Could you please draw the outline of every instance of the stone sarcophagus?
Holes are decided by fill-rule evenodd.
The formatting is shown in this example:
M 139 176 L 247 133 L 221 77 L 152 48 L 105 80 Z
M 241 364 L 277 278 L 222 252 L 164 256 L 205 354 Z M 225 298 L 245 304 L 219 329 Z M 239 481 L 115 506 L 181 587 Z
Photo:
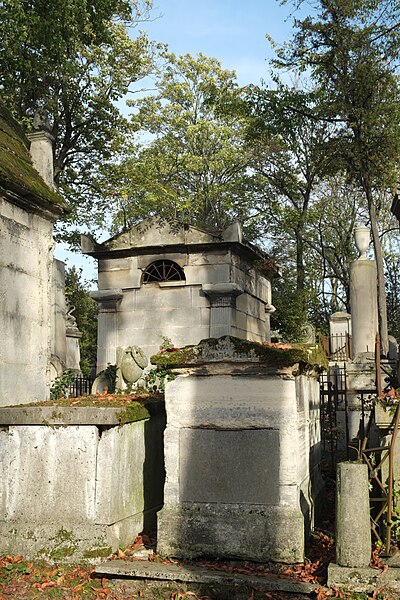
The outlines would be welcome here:
M 158 549 L 160 553 L 177 557 L 198 556 L 231 557 L 261 561 L 272 560 L 289 562 L 304 561 L 305 535 L 312 530 L 315 510 L 322 488 L 320 469 L 320 450 L 319 387 L 316 375 L 319 366 L 305 346 L 288 349 L 251 343 L 228 336 L 215 340 L 208 340 L 174 353 L 161 353 L 151 359 L 171 367 L 178 377 L 166 387 L 167 426 L 164 438 L 166 477 L 163 508 L 158 515 Z

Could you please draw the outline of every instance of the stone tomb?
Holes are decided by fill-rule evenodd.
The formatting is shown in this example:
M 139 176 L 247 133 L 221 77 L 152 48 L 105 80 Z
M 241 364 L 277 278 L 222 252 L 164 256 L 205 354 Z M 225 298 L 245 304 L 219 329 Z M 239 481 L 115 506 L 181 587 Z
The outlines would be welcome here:
M 146 403 L 144 408 L 138 404 L 136 411 L 124 414 L 124 408 L 100 407 L 29 406 L 10 408 L 0 407 L 0 462 L 2 475 L 0 483 L 0 531 L 2 552 L 23 555 L 28 558 L 45 558 L 56 562 L 86 560 L 93 562 L 108 555 L 120 546 L 130 544 L 141 531 L 154 529 L 155 514 L 162 504 L 164 475 L 163 452 L 163 433 L 165 425 L 164 403 L 161 399 Z
M 169 361 L 178 377 L 166 387 L 167 428 L 164 435 L 166 475 L 164 506 L 158 516 L 158 549 L 160 553 L 180 557 L 196 556 L 231 557 L 250 560 L 295 562 L 304 560 L 305 537 L 313 526 L 315 504 L 321 491 L 320 457 L 319 389 L 315 367 L 310 365 L 306 351 L 268 348 L 226 336 L 218 340 L 209 340 L 175 353 L 163 353 L 152 359 L 166 365 Z
M 155 219 L 132 228 L 101 244 L 83 235 L 82 251 L 98 260 L 98 290 L 91 295 L 99 303 L 97 371 L 102 371 L 109 364 L 116 364 L 117 347 L 140 346 L 148 358 L 159 350 L 164 336 L 170 338 L 174 346 L 180 347 L 190 344 L 197 344 L 202 339 L 230 334 L 240 338 L 261 342 L 270 339 L 269 317 L 273 309 L 271 295 L 271 278 L 278 276 L 277 268 L 269 256 L 243 238 L 240 226 L 236 222 L 218 236 L 193 227 L 176 224 L 159 223 Z

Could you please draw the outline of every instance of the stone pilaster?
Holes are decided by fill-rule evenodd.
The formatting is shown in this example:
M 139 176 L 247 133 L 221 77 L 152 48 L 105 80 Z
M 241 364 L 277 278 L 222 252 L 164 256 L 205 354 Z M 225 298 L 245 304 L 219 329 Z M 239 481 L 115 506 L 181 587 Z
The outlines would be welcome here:
M 105 369 L 107 365 L 116 363 L 116 348 L 118 344 L 117 335 L 117 307 L 123 296 L 122 289 L 107 289 L 90 292 L 90 296 L 99 304 L 98 336 L 97 373 Z
M 47 130 L 37 130 L 28 134 L 28 138 L 30 142 L 30 152 L 32 159 L 33 165 L 46 183 L 51 189 L 55 189 L 54 180 L 53 151 L 54 138 Z
M 235 325 L 236 297 L 243 293 L 243 289 L 239 285 L 230 283 L 225 283 L 221 284 L 205 284 L 202 288 L 204 292 L 210 300 L 211 309 L 210 320 L 210 337 L 218 338 L 219 337 L 232 334 L 232 329 Z

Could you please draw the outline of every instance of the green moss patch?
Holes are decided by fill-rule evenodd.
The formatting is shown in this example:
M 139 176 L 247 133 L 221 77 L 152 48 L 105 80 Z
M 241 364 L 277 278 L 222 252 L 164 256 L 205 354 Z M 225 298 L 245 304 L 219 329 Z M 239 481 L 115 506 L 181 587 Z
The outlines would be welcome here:
M 106 558 L 112 553 L 112 549 L 110 545 L 106 547 L 101 547 L 93 548 L 83 553 L 83 558 L 88 560 L 93 559 L 102 558 Z
M 163 399 L 163 394 L 150 394 L 144 391 L 143 393 L 125 394 L 100 394 L 77 397 L 61 398 L 54 400 L 35 402 L 23 405 L 23 407 L 34 406 L 74 407 L 104 407 L 125 408 L 133 403 L 148 402 L 155 402 Z M 55 408 L 53 412 L 54 416 L 59 415 L 59 411 Z M 22 408 L 20 404 L 13 407 Z
M 137 403 L 132 403 L 126 406 L 125 409 L 118 413 L 117 416 L 120 424 L 135 422 L 146 419 L 150 418 L 150 415 L 144 403 L 136 402 Z
M 33 166 L 31 157 L 28 148 L 29 143 L 23 132 L 17 123 L 0 102 L 0 181 L 5 188 L 13 191 L 18 194 L 30 196 L 38 200 L 44 200 L 61 208 L 66 208 L 65 202 L 61 195 L 50 189 Z
M 200 364 L 219 361 L 246 362 L 257 362 L 268 366 L 280 368 L 293 366 L 298 363 L 318 369 L 328 369 L 328 360 L 321 347 L 317 345 L 299 344 L 280 344 L 251 342 L 230 336 L 224 336 L 223 338 L 202 340 L 197 346 L 188 346 L 175 351 L 163 351 L 151 357 L 151 363 L 164 368 L 170 368 Z

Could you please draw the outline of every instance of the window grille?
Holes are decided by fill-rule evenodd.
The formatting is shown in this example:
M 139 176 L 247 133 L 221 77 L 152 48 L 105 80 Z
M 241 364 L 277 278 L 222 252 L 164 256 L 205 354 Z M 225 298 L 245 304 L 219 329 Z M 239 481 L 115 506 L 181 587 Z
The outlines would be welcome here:
M 154 262 L 149 265 L 144 272 L 143 279 L 143 283 L 178 281 L 185 281 L 185 276 L 181 267 L 176 263 L 170 260 L 162 259 Z

